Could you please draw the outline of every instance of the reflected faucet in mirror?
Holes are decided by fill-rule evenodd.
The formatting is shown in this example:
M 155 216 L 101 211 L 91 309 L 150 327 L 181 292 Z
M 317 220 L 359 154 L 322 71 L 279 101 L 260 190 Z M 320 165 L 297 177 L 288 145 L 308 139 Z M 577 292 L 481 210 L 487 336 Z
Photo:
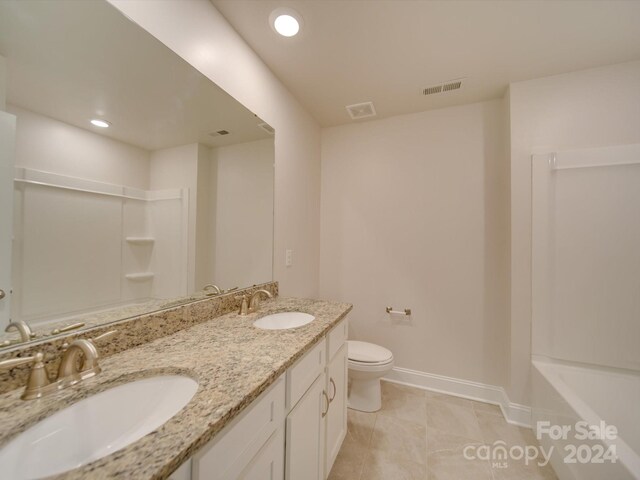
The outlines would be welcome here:
M 238 290 L 239 287 L 234 287 L 227 290 L 220 289 L 217 285 L 213 284 L 208 284 L 203 287 L 203 290 L 207 296 L 211 296 L 218 295 Z
M 13 341 L 7 339 L 2 345 L 8 345 L 14 343 L 28 342 L 36 336 L 32 331 L 30 327 L 26 322 L 22 321 L 14 321 L 9 323 L 5 329 L 5 332 L 10 332 L 14 330 L 18 331 L 21 339 Z
M 210 296 L 214 295 L 218 295 L 222 293 L 222 291 L 217 285 L 213 284 L 208 284 L 203 287 L 203 289 L 206 293 L 206 295 Z
M 51 335 L 56 335 L 61 333 L 65 333 L 76 329 L 84 327 L 86 324 L 83 322 L 78 322 L 65 326 L 65 327 L 53 329 L 51 332 Z

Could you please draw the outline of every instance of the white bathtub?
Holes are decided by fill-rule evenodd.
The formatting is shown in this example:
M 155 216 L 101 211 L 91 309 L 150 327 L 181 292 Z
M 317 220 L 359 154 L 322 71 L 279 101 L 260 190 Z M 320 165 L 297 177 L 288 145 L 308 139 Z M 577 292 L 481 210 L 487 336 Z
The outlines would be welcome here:
M 567 363 L 534 355 L 532 371 L 532 424 L 535 434 L 537 425 L 554 425 L 567 426 L 572 429 L 567 432 L 566 439 L 556 430 L 552 436 L 548 430 L 539 440 L 544 449 L 554 448 L 551 463 L 560 480 L 615 480 L 640 479 L 640 373 L 606 368 L 593 368 Z M 582 431 L 585 424 L 602 426 L 601 421 L 617 428 L 616 439 L 585 439 L 575 438 L 575 433 Z M 592 463 L 593 458 L 610 448 L 615 449 L 616 463 L 603 459 L 604 463 Z M 580 447 L 580 458 L 574 451 Z M 576 462 L 567 463 L 567 458 Z

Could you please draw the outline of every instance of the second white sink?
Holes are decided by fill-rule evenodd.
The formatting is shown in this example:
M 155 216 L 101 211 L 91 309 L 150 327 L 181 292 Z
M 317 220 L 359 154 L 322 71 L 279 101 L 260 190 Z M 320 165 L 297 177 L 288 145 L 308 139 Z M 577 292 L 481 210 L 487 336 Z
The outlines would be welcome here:
M 142 379 L 114 387 L 84 399 L 39 422 L 9 442 L 0 452 L 1 477 L 9 479 L 37 479 L 58 474 L 74 469 L 111 454 L 138 440 L 161 426 L 183 408 L 191 400 L 198 387 L 197 381 L 185 376 L 167 375 Z
M 314 316 L 306 313 L 298 312 L 283 312 L 265 316 L 255 321 L 253 325 L 258 328 L 270 330 L 290 329 L 303 326 L 309 323 L 315 319 Z

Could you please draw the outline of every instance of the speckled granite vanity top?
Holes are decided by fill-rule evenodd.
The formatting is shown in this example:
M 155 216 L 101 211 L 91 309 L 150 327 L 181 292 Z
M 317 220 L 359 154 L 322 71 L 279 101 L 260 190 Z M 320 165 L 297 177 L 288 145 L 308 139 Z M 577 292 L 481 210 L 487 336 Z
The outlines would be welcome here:
M 0 448 L 14 435 L 26 429 L 37 421 L 89 395 L 138 378 L 174 373 L 190 376 L 199 382 L 198 390 L 189 404 L 159 429 L 120 451 L 80 468 L 52 478 L 77 479 L 123 478 L 140 480 L 166 478 L 189 457 L 209 441 L 232 419 L 256 398 L 351 310 L 351 305 L 314 300 L 279 297 L 262 303 L 260 311 L 243 317 L 234 312 L 101 360 L 103 372 L 97 376 L 49 397 L 36 401 L 19 400 L 22 388 L 0 395 Z M 298 311 L 312 314 L 317 318 L 308 325 L 290 330 L 261 330 L 252 325 L 257 318 L 281 311 Z

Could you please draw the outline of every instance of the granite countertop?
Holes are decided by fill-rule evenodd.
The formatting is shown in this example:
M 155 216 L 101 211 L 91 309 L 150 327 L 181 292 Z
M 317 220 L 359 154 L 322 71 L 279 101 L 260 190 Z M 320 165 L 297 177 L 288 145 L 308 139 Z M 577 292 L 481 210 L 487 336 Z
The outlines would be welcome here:
M 183 304 L 215 297 L 203 291 L 199 291 L 191 295 L 164 299 L 150 299 L 142 302 L 105 308 L 104 310 L 68 315 L 55 320 L 49 320 L 42 323 L 35 323 L 27 322 L 35 336 L 31 341 L 45 339 L 54 335 L 53 330 L 64 328 L 77 323 L 83 323 L 83 329 L 97 326 L 142 315 L 148 314 Z M 9 333 L 0 331 L 0 348 L 24 345 L 29 342 L 22 342 L 17 331 L 13 330 Z M 1 345 L 5 341 L 10 343 L 6 345 Z
M 258 312 L 242 317 L 234 312 L 104 359 L 100 363 L 103 370 L 99 375 L 49 397 L 34 401 L 20 401 L 21 388 L 0 396 L 0 448 L 16 434 L 27 429 L 39 420 L 87 396 L 136 379 L 165 374 L 182 374 L 199 381 L 198 391 L 186 407 L 158 429 L 125 448 L 78 469 L 50 478 L 63 479 L 107 479 L 111 478 L 164 479 L 200 448 L 207 443 L 232 419 L 256 398 L 351 310 L 352 305 L 316 300 L 279 297 L 262 303 Z M 288 330 L 262 330 L 252 326 L 256 318 L 283 311 L 298 311 L 312 314 L 317 318 L 308 325 Z

